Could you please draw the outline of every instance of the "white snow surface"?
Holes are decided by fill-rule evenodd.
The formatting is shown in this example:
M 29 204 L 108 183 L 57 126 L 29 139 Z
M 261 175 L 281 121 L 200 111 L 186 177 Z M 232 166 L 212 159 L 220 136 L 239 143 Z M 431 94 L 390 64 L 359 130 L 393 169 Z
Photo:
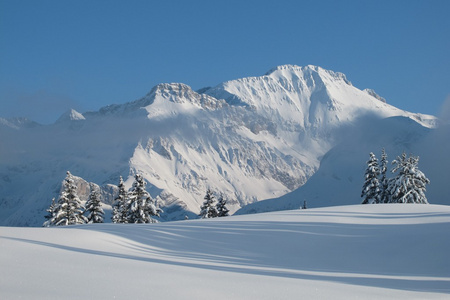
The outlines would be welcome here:
M 447 236 L 450 231 L 450 207 L 438 205 L 413 205 L 383 204 L 379 205 L 358 205 L 287 211 L 203 220 L 192 220 L 153 224 L 93 224 L 54 228 L 34 228 L 0 227 L 0 268 L 0 299 L 166 299 L 212 299 L 247 299 L 448 299 L 450 295 L 450 241 Z

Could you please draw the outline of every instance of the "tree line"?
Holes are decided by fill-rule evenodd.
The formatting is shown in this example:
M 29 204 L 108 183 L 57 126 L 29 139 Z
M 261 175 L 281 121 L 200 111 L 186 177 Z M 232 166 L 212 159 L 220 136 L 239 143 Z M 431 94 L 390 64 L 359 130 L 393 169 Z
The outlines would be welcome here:
M 226 205 L 227 201 L 224 197 L 222 192 L 219 195 L 218 201 L 216 203 L 215 197 L 212 191 L 208 189 L 204 198 L 204 201 L 200 208 L 200 212 L 199 217 L 203 219 L 208 218 L 222 217 L 229 216 L 229 210 Z
M 91 191 L 85 207 L 81 206 L 81 201 L 77 194 L 77 188 L 74 182 L 72 174 L 68 171 L 63 183 L 63 188 L 57 201 L 56 202 L 54 197 L 50 206 L 47 210 L 48 214 L 45 216 L 46 220 L 43 225 L 44 227 L 57 226 L 91 223 L 103 223 L 104 217 L 104 212 L 101 206 L 100 197 L 93 184 L 91 184 Z
M 405 152 L 392 161 L 391 178 L 387 177 L 388 162 L 386 151 L 382 149 L 380 163 L 374 153 L 370 152 L 364 177 L 364 182 L 361 194 L 363 199 L 362 204 L 389 203 L 419 203 L 428 204 L 425 194 L 427 185 L 431 182 L 418 167 L 419 157 L 411 155 L 407 156 Z M 101 206 L 100 195 L 91 182 L 91 192 L 84 208 L 76 192 L 77 188 L 71 174 L 68 170 L 63 183 L 63 188 L 57 201 L 53 198 L 50 206 L 47 210 L 46 220 L 43 225 L 45 227 L 104 222 L 104 212 Z M 112 223 L 155 223 L 158 221 L 153 217 L 159 217 L 163 211 L 159 208 L 146 189 L 146 183 L 142 175 L 136 173 L 131 189 L 127 192 L 121 175 L 119 180 L 118 193 L 113 206 L 112 217 Z M 212 190 L 208 189 L 204 197 L 204 201 L 200 208 L 199 219 L 229 216 L 229 210 L 226 205 L 227 201 L 220 192 L 217 202 Z M 306 201 L 303 207 L 306 208 Z
M 407 156 L 405 152 L 392 161 L 392 167 L 391 172 L 394 176 L 388 179 L 387 174 L 388 164 L 387 155 L 384 148 L 382 149 L 381 158 L 379 163 L 375 155 L 371 151 L 367 164 L 361 196 L 363 199 L 362 204 L 391 203 L 416 203 L 429 204 L 425 195 L 426 189 L 426 185 L 431 182 L 418 167 L 419 157 L 411 155 Z
M 77 224 L 96 223 L 104 223 L 104 212 L 101 206 L 100 195 L 91 182 L 90 194 L 85 207 L 81 203 L 81 201 L 77 194 L 77 188 L 74 182 L 73 175 L 67 170 L 67 175 L 63 182 L 63 188 L 57 201 L 53 198 L 50 206 L 47 210 L 46 220 L 43 225 L 44 227 L 73 225 Z M 163 210 L 157 207 L 155 201 L 146 190 L 146 183 L 142 175 L 136 173 L 131 189 L 127 191 L 124 184 L 122 176 L 120 176 L 118 188 L 118 194 L 114 201 L 111 219 L 113 223 L 155 223 L 158 221 L 153 217 L 159 217 Z M 212 191 L 208 189 L 204 198 L 205 201 L 201 207 L 199 217 L 204 218 L 224 217 L 229 215 L 229 211 L 226 205 L 226 200 L 221 192 L 217 203 Z
M 142 175 L 136 174 L 131 190 L 126 192 L 123 180 L 121 176 L 120 177 L 118 186 L 119 190 L 118 195 L 113 206 L 112 219 L 113 223 L 156 223 L 157 221 L 153 217 L 159 217 L 163 210 L 157 207 L 155 202 L 146 190 L 146 183 Z
M 104 212 L 102 208 L 99 193 L 91 183 L 91 192 L 84 208 L 77 194 L 77 188 L 75 184 L 71 173 L 67 170 L 67 175 L 63 183 L 63 188 L 57 201 L 53 198 L 52 203 L 47 210 L 48 214 L 45 216 L 46 220 L 43 225 L 44 227 L 55 226 L 60 226 L 91 223 L 104 223 Z M 124 187 L 122 177 L 120 177 L 119 188 L 119 193 L 113 206 L 112 221 L 115 223 L 154 223 L 157 221 L 152 217 L 157 216 L 159 217 L 162 210 L 156 207 L 155 202 L 145 188 L 146 183 L 140 174 L 136 174 L 132 188 L 127 192 Z

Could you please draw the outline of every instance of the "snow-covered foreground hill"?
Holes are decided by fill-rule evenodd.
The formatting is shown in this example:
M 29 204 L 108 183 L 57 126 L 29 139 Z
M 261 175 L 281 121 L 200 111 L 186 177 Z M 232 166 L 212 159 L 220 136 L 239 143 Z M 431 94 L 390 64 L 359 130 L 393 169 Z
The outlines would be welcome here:
M 0 278 L 0 299 L 7 299 L 267 299 L 441 299 L 450 297 L 450 241 L 448 237 L 450 230 L 450 207 L 438 205 L 359 205 L 288 211 L 205 220 L 191 220 L 156 224 L 126 225 L 113 224 L 87 225 L 59 228 L 26 228 L 0 227 L 0 262 L 2 274 Z

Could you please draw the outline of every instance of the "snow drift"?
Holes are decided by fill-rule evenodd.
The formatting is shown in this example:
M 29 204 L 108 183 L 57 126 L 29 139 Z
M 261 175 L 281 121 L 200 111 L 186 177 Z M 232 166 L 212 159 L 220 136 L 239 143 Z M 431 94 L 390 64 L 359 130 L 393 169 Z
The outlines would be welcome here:
M 205 220 L 194 220 L 153 224 L 97 224 L 50 228 L 0 228 L 0 262 L 2 274 L 0 281 L 0 299 L 22 298 L 43 299 L 146 299 L 150 296 L 159 299 L 210 299 L 212 294 L 217 299 L 294 299 L 299 298 L 314 299 L 447 299 L 450 292 L 450 242 L 447 237 L 450 230 L 450 208 L 446 206 L 385 204 L 381 205 L 359 205 L 299 210 Z

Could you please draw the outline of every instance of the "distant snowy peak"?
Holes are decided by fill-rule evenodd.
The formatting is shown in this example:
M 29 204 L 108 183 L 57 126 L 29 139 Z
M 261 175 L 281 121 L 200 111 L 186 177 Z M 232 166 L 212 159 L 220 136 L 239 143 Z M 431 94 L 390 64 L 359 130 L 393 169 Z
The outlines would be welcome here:
M 61 116 L 56 122 L 57 123 L 65 122 L 70 121 L 81 121 L 85 120 L 85 117 L 80 113 L 73 109 L 71 109 L 69 110 L 63 114 Z
M 185 113 L 201 109 L 210 110 L 215 110 L 227 105 L 224 100 L 218 100 L 213 97 L 206 94 L 200 94 L 192 90 L 188 85 L 181 83 L 163 83 L 155 86 L 151 90 L 147 95 L 142 98 L 135 101 L 119 105 L 111 105 L 104 107 L 99 110 L 98 114 L 103 115 L 135 115 L 147 111 L 147 118 L 165 118 L 171 116 L 177 115 L 182 112 Z
M 173 83 L 167 84 L 159 84 L 153 88 L 151 92 L 146 96 L 155 99 L 160 99 L 163 101 L 167 101 L 175 103 L 184 104 L 189 103 L 200 108 L 209 109 L 213 110 L 221 107 L 225 105 L 224 101 L 220 101 L 206 94 L 200 94 L 192 90 L 190 86 L 182 83 Z
M 205 94 L 200 94 L 192 90 L 188 85 L 179 83 L 159 84 L 152 89 L 143 99 L 136 101 L 139 107 L 146 110 L 148 119 L 161 119 L 173 117 L 182 114 L 188 115 L 196 112 L 200 110 L 215 110 L 224 106 L 227 105 L 225 101 L 215 99 L 215 98 Z
M 19 127 L 8 120 L 4 118 L 0 118 L 0 124 L 3 128 L 4 127 L 17 130 L 19 129 Z
M 13 118 L 4 119 L 6 118 L 0 118 L 0 125 L 13 129 L 18 130 L 22 128 L 30 128 L 40 126 L 40 124 L 36 122 L 23 117 L 17 117 Z

